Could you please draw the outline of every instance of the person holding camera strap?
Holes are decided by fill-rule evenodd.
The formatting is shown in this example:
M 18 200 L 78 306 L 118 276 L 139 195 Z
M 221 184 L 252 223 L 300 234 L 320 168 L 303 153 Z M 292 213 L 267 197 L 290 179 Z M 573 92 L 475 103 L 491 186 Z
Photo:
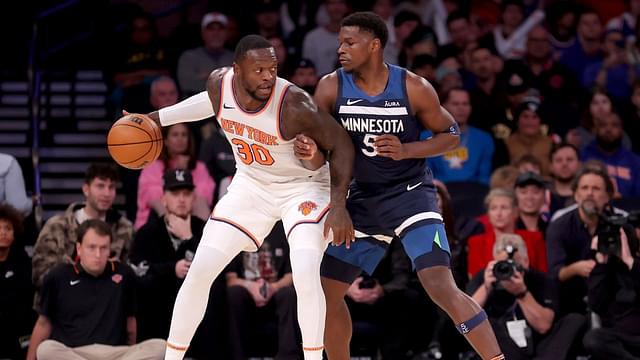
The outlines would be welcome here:
M 529 260 L 526 246 L 521 236 L 514 234 L 503 234 L 497 238 L 493 250 L 494 258 L 485 269 L 477 273 L 468 284 L 467 292 L 485 310 L 506 358 L 511 359 L 565 359 L 570 351 L 573 342 L 585 324 L 585 319 L 582 315 L 572 314 L 554 323 L 556 317 L 558 300 L 556 283 L 542 272 L 529 268 Z
M 596 263 L 588 279 L 588 303 L 591 310 L 601 316 L 601 327 L 591 329 L 586 335 L 583 341 L 586 350 L 591 353 L 593 360 L 608 359 L 618 359 L 623 360 L 640 358 L 640 287 L 640 265 L 638 261 L 638 240 L 632 230 L 625 226 L 611 227 L 611 233 L 600 232 L 592 240 L 591 247 Z M 637 215 L 624 218 L 627 222 L 636 227 L 636 233 L 640 227 Z

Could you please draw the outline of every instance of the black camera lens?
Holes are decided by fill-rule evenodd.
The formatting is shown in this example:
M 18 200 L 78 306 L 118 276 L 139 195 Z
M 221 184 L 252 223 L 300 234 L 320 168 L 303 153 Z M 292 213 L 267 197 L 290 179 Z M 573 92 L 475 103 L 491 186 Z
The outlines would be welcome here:
M 503 260 L 495 263 L 493 267 L 493 274 L 498 281 L 511 279 L 510 278 L 513 276 L 516 269 L 515 264 L 513 260 Z

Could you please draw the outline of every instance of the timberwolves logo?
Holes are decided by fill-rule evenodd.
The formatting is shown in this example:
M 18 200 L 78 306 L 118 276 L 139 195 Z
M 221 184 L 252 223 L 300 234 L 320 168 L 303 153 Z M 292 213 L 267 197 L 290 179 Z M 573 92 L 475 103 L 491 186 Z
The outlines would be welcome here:
M 310 201 L 305 201 L 299 205 L 298 209 L 302 214 L 306 216 L 310 214 L 313 211 L 317 209 L 317 205 L 314 202 Z

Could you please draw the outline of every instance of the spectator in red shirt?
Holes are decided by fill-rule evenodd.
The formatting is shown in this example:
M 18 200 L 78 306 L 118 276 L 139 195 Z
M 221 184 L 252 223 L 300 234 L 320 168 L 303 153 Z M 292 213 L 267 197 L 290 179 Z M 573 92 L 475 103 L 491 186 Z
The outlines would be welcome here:
M 478 220 L 485 226 L 485 232 L 477 235 L 471 236 L 468 241 L 468 271 L 470 278 L 479 271 L 485 268 L 489 262 L 493 259 L 493 248 L 496 238 L 503 234 L 518 234 L 524 239 L 529 256 L 531 267 L 539 271 L 546 272 L 547 268 L 546 250 L 544 240 L 541 232 L 516 229 L 516 221 L 519 217 L 517 201 L 513 190 L 497 188 L 490 191 L 485 200 L 485 204 L 487 208 L 487 215 L 481 216 Z

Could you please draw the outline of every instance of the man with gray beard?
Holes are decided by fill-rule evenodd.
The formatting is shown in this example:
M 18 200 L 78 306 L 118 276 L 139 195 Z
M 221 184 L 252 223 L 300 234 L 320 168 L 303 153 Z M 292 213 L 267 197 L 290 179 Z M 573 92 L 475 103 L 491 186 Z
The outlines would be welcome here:
M 569 211 L 550 223 L 546 233 L 548 262 L 550 275 L 560 281 L 560 314 L 567 314 L 573 312 L 586 313 L 586 306 L 585 297 L 587 293 L 587 284 L 586 280 L 595 265 L 590 247 L 591 241 L 597 230 L 599 222 L 599 215 L 610 200 L 614 193 L 614 186 L 607 174 L 600 170 L 592 168 L 585 168 L 578 173 L 573 184 L 574 199 L 577 205 L 575 209 Z

